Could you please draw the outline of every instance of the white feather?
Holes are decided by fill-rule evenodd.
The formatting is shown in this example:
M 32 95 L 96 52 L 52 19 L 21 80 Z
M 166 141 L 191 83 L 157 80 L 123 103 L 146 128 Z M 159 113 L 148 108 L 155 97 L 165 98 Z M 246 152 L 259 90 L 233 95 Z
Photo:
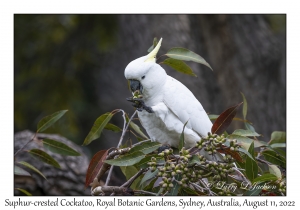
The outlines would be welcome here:
M 212 124 L 202 106 L 189 89 L 177 80 L 167 75 L 164 69 L 159 65 L 154 62 L 149 62 L 149 55 L 137 59 L 128 64 L 125 70 L 125 78 L 130 79 L 139 80 L 143 88 L 143 98 L 145 105 L 151 107 L 155 113 L 149 113 L 144 110 L 137 113 L 142 124 L 152 141 L 156 141 L 170 145 L 174 147 L 178 147 L 181 134 L 185 123 L 188 122 L 184 131 L 185 143 L 185 147 L 191 147 L 195 145 L 196 141 L 200 141 L 200 136 L 206 136 L 211 130 Z M 141 78 L 145 75 L 144 79 Z

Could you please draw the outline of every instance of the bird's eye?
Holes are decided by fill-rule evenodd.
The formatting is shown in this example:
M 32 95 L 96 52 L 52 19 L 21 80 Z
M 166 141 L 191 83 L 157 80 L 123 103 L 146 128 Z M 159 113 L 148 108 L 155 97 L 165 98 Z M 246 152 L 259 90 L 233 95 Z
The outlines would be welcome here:
M 143 79 L 146 77 L 144 76 L 140 77 Z

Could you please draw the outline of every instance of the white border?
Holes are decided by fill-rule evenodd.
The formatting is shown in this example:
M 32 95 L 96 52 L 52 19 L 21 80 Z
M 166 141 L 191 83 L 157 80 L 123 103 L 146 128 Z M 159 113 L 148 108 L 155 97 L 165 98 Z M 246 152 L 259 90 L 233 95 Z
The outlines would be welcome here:
M 288 162 L 287 197 L 273 197 L 268 199 L 281 200 L 295 200 L 297 206 L 300 206 L 299 201 L 299 155 L 299 112 L 299 74 L 300 70 L 299 65 L 299 6 L 296 1 L 280 1 L 268 0 L 261 1 L 253 0 L 250 2 L 237 0 L 231 1 L 191 1 L 187 0 L 178 2 L 166 0 L 162 1 L 134 1 L 130 0 L 124 1 L 75 1 L 64 1 L 60 0 L 44 1 L 1 1 L 1 17 L 0 22 L 1 28 L 0 43 L 0 62 L 1 60 L 0 70 L 1 112 L 0 110 L 1 122 L 1 151 L 1 178 L 0 205 L 5 206 L 4 199 L 18 200 L 18 197 L 13 197 L 13 165 L 11 160 L 13 152 L 13 63 L 13 13 L 112 13 L 116 14 L 125 13 L 170 13 L 174 14 L 183 13 L 212 13 L 216 14 L 221 13 L 287 13 L 287 136 L 288 140 L 287 144 L 288 148 L 287 157 Z M 44 200 L 48 199 L 47 197 L 22 197 L 22 200 Z M 246 199 L 254 201 L 266 199 L 265 197 L 260 198 L 256 197 L 247 197 Z M 84 200 L 94 200 L 98 198 L 82 197 Z M 196 198 L 192 198 L 206 201 L 211 198 Z M 178 197 L 171 197 L 167 200 L 178 200 Z M 79 207 L 65 207 L 65 209 L 71 209 Z M 122 209 L 133 209 L 130 207 L 122 207 Z M 246 197 L 243 197 L 236 200 L 244 200 Z M 72 200 L 71 196 L 65 199 Z M 222 197 L 215 197 L 216 200 Z M 55 199 L 54 197 L 50 197 L 49 199 Z M 76 197 L 79 201 L 81 197 Z M 103 199 L 112 199 L 110 198 L 100 198 Z M 65 197 L 59 197 L 60 200 Z M 200 209 L 195 207 L 192 209 Z M 100 209 L 104 208 L 96 207 Z

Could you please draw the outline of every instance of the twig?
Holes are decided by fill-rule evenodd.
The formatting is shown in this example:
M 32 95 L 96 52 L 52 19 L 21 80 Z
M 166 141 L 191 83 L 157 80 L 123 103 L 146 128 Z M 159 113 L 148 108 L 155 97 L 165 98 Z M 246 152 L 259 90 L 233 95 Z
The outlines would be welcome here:
M 255 158 L 256 160 L 262 163 L 264 163 L 269 165 L 273 164 L 269 162 L 258 158 Z
M 134 182 L 134 180 L 140 176 L 146 169 L 142 169 L 133 176 L 126 182 L 121 186 L 119 187 L 111 186 L 107 186 L 105 185 L 101 187 L 101 186 L 96 187 L 92 190 L 91 194 L 94 195 L 98 195 L 102 194 L 111 193 L 111 196 L 115 194 L 115 193 L 120 194 L 120 192 L 121 192 L 125 193 L 133 182 Z
M 124 111 L 125 110 L 119 110 L 122 111 L 122 114 L 124 122 L 123 127 L 122 134 L 119 141 L 117 148 L 119 148 L 121 144 L 127 129 L 126 128 L 126 115 Z
M 127 179 L 127 183 L 126 181 L 123 185 L 120 186 L 123 187 L 130 187 L 130 186 L 134 181 L 136 179 L 147 169 L 142 169 L 138 172 L 128 180 Z
M 151 141 L 151 139 L 146 139 L 148 140 L 141 141 L 131 146 L 133 147 L 137 146 L 146 142 Z
M 126 192 L 127 188 L 123 187 L 109 186 L 97 186 L 99 187 L 94 188 L 91 193 L 92 196 L 101 195 L 103 195 L 112 193 L 121 194 L 119 195 L 124 195 L 124 192 Z
M 129 120 L 126 126 L 126 115 L 123 109 L 119 110 L 122 112 L 123 119 L 124 121 L 122 134 L 121 136 L 118 144 L 117 147 L 118 149 L 121 146 L 123 139 L 130 123 L 135 115 L 137 111 L 136 109 L 135 111 Z M 114 166 L 112 165 L 110 169 L 107 177 L 106 182 L 104 186 L 107 186 L 111 178 L 112 173 Z
M 162 196 L 166 196 L 166 194 L 170 193 L 168 192 L 170 191 L 166 191 Z
M 209 193 L 209 195 L 212 195 L 213 196 L 217 194 L 212 191 L 210 189 L 206 184 L 207 183 L 205 183 L 200 179 L 199 181 Z
M 113 158 L 118 155 L 120 155 L 126 153 L 131 149 L 129 148 L 125 148 L 120 150 L 115 150 L 113 151 L 107 156 L 106 160 L 112 159 Z M 101 170 L 107 168 L 109 164 L 106 163 L 105 162 L 99 171 L 97 175 L 98 181 L 100 181 L 100 177 L 107 171 L 105 170 L 106 171 Z M 106 181 L 106 182 L 104 186 L 107 186 L 111 178 L 111 176 L 113 169 L 113 164 L 110 168 Z
M 146 194 L 156 196 L 158 195 L 156 193 L 148 192 L 150 191 L 138 190 L 134 190 L 135 193 Z
M 117 148 L 119 148 L 121 145 L 125 134 L 130 124 L 130 123 L 137 112 L 137 110 L 135 110 L 135 111 L 132 115 L 127 124 L 126 126 L 126 120 L 125 113 L 122 109 L 121 111 L 123 112 L 123 116 L 124 122 L 123 131 L 118 144 Z
M 14 156 L 15 158 L 17 154 L 21 151 L 31 142 L 35 139 L 37 133 L 36 132 L 31 140 L 30 140 L 22 147 L 14 154 Z
M 104 186 L 107 186 L 110 181 L 113 169 L 114 166 L 112 165 L 109 170 L 108 176 L 107 177 L 106 182 Z
M 160 59 L 162 57 L 167 55 L 164 54 L 162 55 L 156 59 L 156 61 Z M 161 64 L 163 62 L 158 63 Z
M 127 179 L 127 183 L 126 181 L 123 185 L 120 186 L 123 187 L 129 188 L 132 183 L 133 183 L 135 179 L 141 175 L 146 169 L 142 169 L 138 172 L 128 180 Z M 116 195 L 115 194 L 115 192 L 113 192 L 110 196 Z
M 251 184 L 251 182 L 245 177 L 243 173 L 236 168 L 233 167 L 234 170 L 239 173 L 239 174 L 242 178 L 242 179 L 248 183 L 249 184 Z
M 203 193 L 204 193 L 204 188 L 203 188 L 200 186 L 196 184 L 191 182 L 190 184 L 197 190 L 198 190 Z

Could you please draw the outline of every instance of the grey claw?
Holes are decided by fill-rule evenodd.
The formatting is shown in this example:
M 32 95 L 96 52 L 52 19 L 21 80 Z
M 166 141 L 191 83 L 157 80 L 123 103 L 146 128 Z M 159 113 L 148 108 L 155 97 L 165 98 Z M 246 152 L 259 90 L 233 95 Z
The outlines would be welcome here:
M 126 100 L 133 103 L 132 106 L 136 107 L 138 111 L 142 111 L 144 110 L 148 112 L 149 113 L 153 113 L 153 109 L 150 107 L 146 106 L 143 100 L 139 98 L 132 99 L 134 98 L 130 97 L 128 98 L 126 98 Z

